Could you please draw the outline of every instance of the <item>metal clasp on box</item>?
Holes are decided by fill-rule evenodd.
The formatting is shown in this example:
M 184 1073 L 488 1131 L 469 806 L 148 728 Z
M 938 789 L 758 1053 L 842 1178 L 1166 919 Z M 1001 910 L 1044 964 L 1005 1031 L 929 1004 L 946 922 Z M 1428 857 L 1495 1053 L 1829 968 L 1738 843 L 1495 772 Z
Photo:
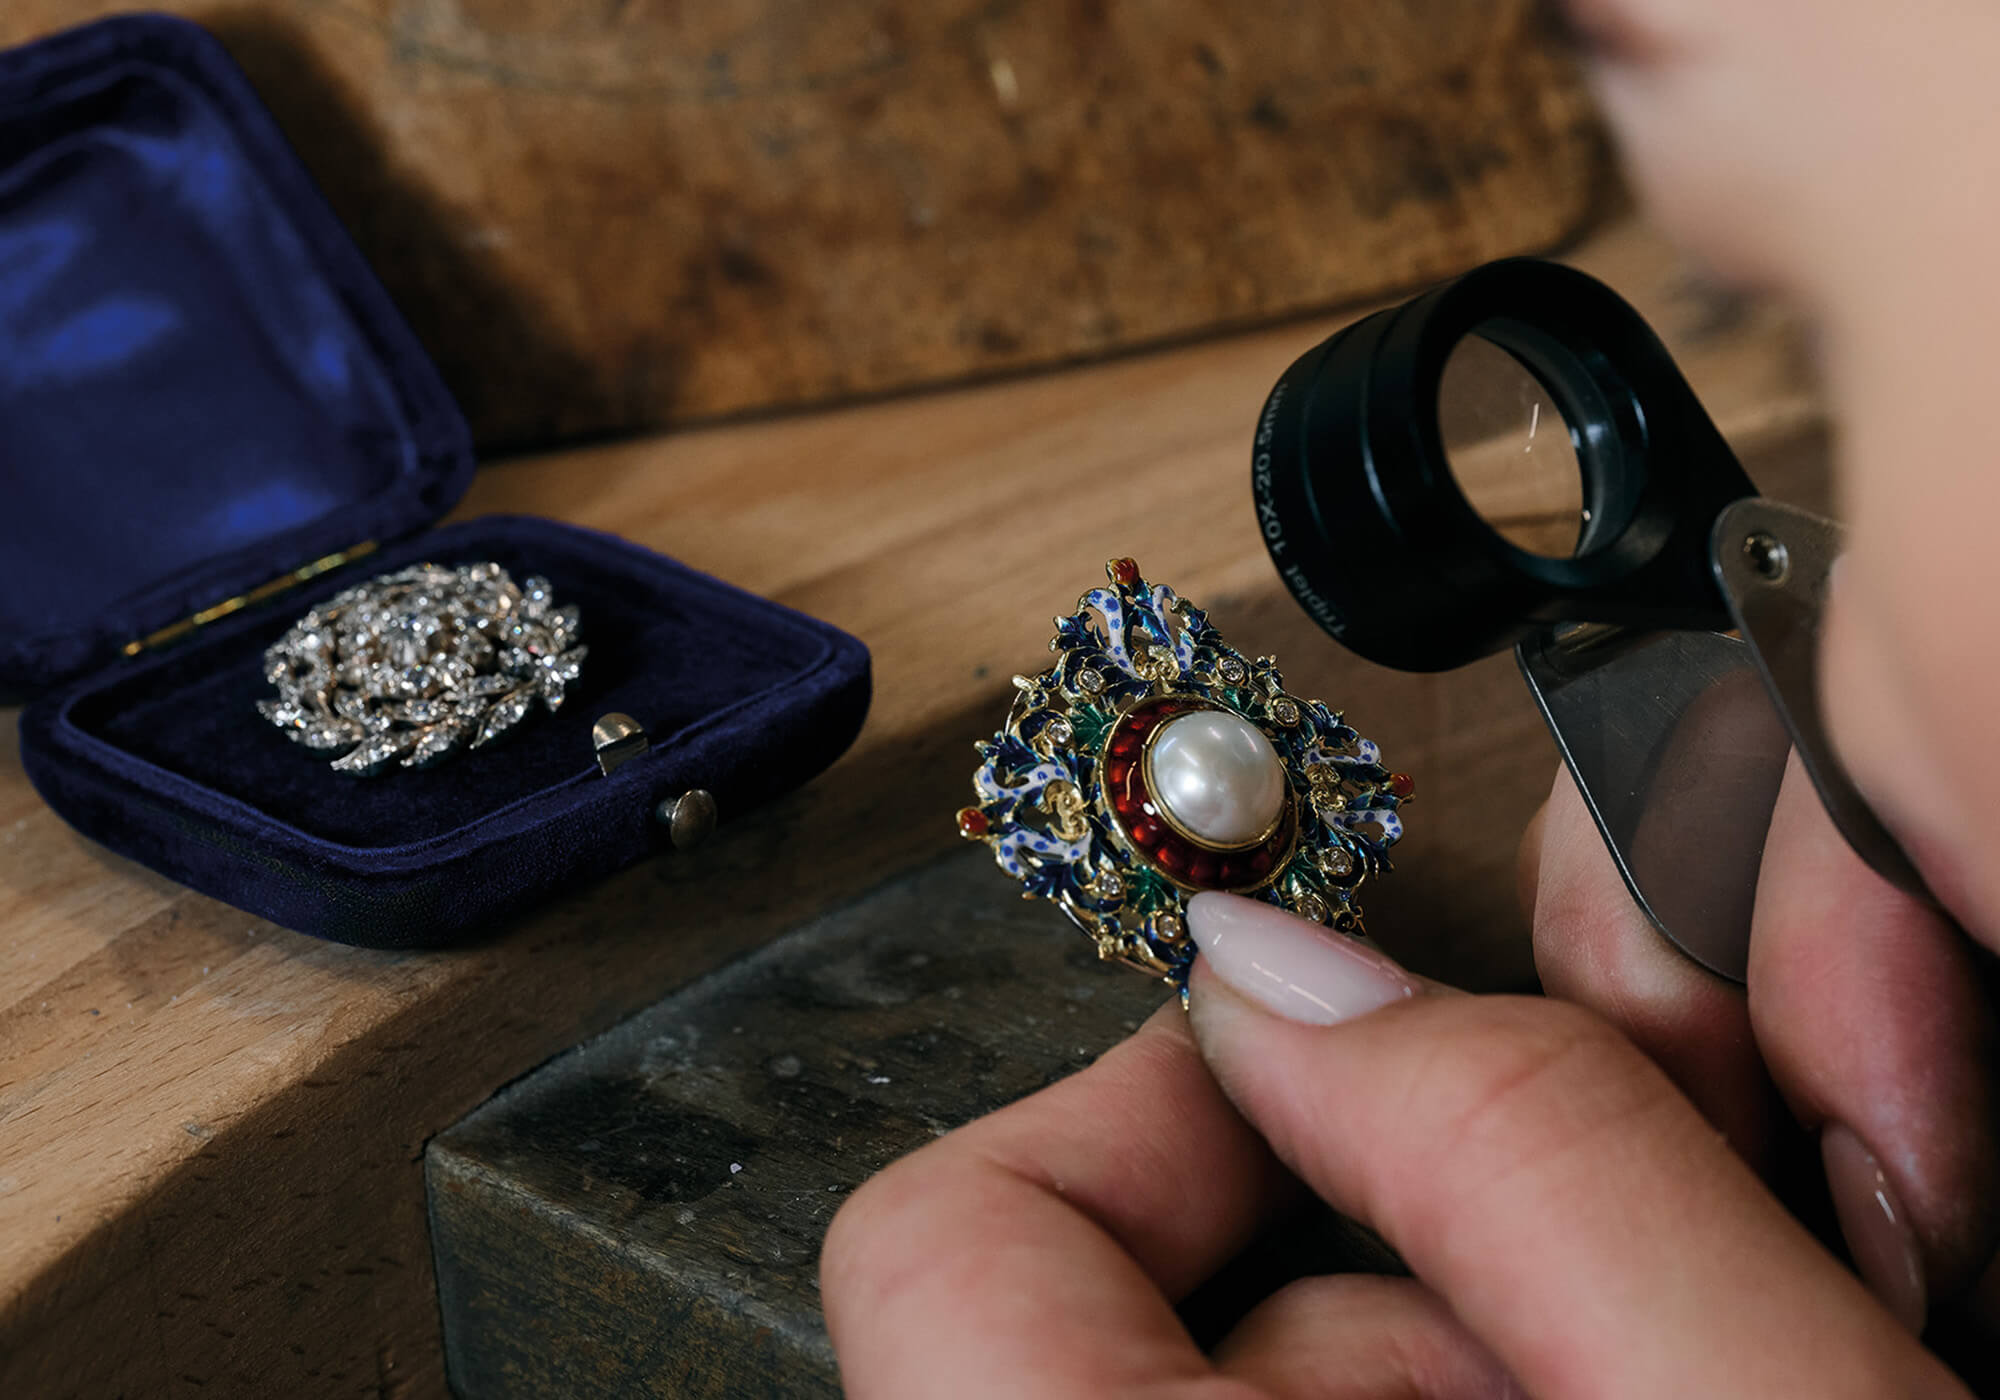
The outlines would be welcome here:
M 695 788 L 656 803 L 652 811 L 653 820 L 666 829 L 672 845 L 678 849 L 692 849 L 707 840 L 715 828 L 718 812 L 715 797 L 708 789 Z M 648 752 L 651 742 L 643 726 L 630 715 L 612 711 L 600 717 L 592 727 L 593 748 L 601 773 L 608 778 L 623 764 Z

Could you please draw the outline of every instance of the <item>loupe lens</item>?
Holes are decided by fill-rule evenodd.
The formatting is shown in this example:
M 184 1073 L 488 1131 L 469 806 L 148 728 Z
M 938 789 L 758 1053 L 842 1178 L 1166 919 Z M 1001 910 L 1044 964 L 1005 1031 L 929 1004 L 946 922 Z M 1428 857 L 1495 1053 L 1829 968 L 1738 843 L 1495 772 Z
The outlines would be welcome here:
M 1444 670 L 1505 648 L 1554 623 L 1575 621 L 1652 628 L 1729 626 L 1708 561 L 1708 534 L 1721 508 L 1755 491 L 1658 340 L 1632 308 L 1587 275 L 1553 264 L 1518 260 L 1488 265 L 1405 304 L 1363 319 L 1306 352 L 1282 375 L 1259 414 L 1251 460 L 1257 524 L 1278 573 L 1301 607 L 1349 649 L 1383 664 L 1409 670 Z
M 1575 438 L 1560 406 L 1542 382 L 1513 354 L 1475 331 L 1456 344 L 1445 363 L 1438 391 L 1438 428 L 1447 464 L 1467 502 L 1488 526 L 1515 548 L 1547 559 L 1575 555 L 1587 516 L 1581 466 Z

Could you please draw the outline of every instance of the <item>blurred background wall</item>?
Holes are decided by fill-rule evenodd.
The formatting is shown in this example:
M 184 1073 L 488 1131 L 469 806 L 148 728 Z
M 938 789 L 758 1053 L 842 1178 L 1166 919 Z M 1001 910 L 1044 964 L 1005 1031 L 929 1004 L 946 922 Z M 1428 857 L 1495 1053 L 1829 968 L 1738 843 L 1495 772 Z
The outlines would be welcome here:
M 1435 279 L 1494 256 L 1554 246 L 1603 200 L 1608 164 L 1579 82 L 1534 0 L 1329 0 L 1241 5 L 1212 0 L 169 0 L 220 35 L 255 82 L 449 378 L 488 452 L 891 391 L 1088 357 L 1333 305 Z M 0 43 L 18 42 L 125 8 L 96 0 L 9 0 L 0 10 Z

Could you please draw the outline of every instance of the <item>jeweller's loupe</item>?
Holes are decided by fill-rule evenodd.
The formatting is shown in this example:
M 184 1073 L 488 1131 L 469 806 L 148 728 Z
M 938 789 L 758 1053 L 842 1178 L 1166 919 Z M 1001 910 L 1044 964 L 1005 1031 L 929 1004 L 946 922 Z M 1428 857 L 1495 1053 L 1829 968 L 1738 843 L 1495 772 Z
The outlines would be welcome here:
M 1827 575 L 1842 539 L 1835 523 L 1762 498 L 1643 318 L 1603 284 L 1570 268 L 1528 259 L 1491 263 L 1404 305 L 1369 316 L 1308 351 L 1278 380 L 1257 422 L 1252 481 L 1261 530 L 1277 570 L 1301 606 L 1343 645 L 1382 665 L 1421 671 L 1453 668 L 1510 646 L 1635 900 L 1665 936 L 1712 971 L 1742 980 L 1763 840 L 1789 750 L 1796 749 L 1833 821 L 1861 857 L 1892 883 L 1928 898 L 1920 877 L 1848 781 L 1828 743 L 1817 702 L 1816 661 Z M 1575 537 L 1528 530 L 1566 502 L 1575 508 Z

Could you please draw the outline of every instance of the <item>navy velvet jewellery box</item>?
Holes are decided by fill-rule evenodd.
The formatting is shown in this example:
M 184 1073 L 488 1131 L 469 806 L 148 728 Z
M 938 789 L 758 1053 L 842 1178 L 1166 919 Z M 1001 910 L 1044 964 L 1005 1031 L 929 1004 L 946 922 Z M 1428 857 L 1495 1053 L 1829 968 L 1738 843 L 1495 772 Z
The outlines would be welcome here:
M 206 32 L 180 21 L 146 15 L 105 21 L 0 56 L 0 692 L 37 696 L 21 716 L 22 762 L 43 798 L 82 833 L 179 881 L 296 930 L 360 945 L 414 946 L 447 942 L 553 890 L 608 873 L 662 848 L 653 805 L 695 787 L 713 791 L 724 820 L 820 771 L 853 740 L 868 705 L 868 654 L 852 637 L 619 539 L 550 521 L 496 516 L 430 530 L 468 485 L 474 464 L 467 428 L 438 375 L 233 63 Z M 410 564 L 490 561 L 550 580 L 556 599 L 579 606 L 588 658 L 558 714 L 537 713 L 500 741 L 430 768 L 351 778 L 262 720 L 263 652 L 307 607 L 361 580 Z M 596 765 L 590 726 L 613 710 L 638 718 L 653 746 L 606 777 Z M 178 623 L 319 564 L 324 572 L 192 630 Z

